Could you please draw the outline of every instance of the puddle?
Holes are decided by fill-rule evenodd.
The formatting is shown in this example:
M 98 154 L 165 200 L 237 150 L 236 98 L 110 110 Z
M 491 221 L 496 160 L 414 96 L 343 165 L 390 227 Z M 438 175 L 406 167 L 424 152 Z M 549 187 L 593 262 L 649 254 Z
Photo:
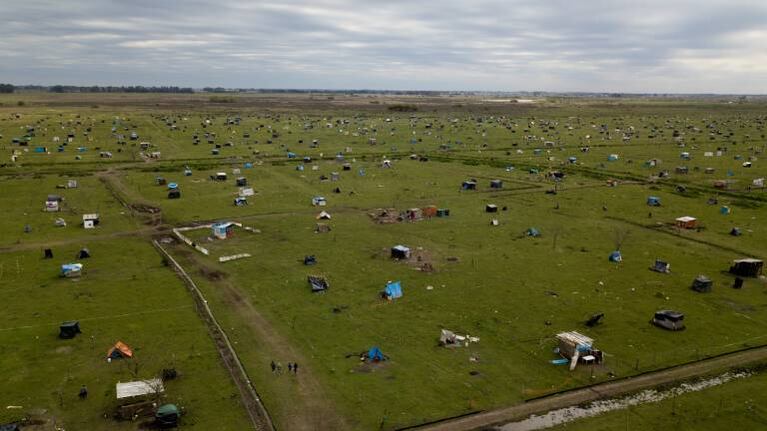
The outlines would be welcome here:
M 690 383 L 684 383 L 670 389 L 661 391 L 650 389 L 628 396 L 594 401 L 581 406 L 575 406 L 554 410 L 542 415 L 533 415 L 521 421 L 508 423 L 494 429 L 500 431 L 530 431 L 544 429 L 576 420 L 596 416 L 609 412 L 623 409 L 642 404 L 659 402 L 663 400 L 687 393 L 700 391 L 738 379 L 749 377 L 753 374 L 749 372 L 728 372 L 716 377 Z

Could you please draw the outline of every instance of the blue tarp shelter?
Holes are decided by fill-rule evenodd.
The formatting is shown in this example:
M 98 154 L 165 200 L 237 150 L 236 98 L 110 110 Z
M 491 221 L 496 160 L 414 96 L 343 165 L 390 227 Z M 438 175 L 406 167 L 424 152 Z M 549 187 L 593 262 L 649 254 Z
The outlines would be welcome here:
M 61 266 L 61 276 L 66 277 L 78 277 L 81 273 L 83 265 L 78 263 L 72 264 L 65 264 Z
M 400 280 L 395 282 L 388 282 L 385 289 L 385 294 L 388 299 L 395 299 L 403 296 Z
M 386 358 L 382 352 L 378 347 L 374 346 L 369 349 L 368 354 L 368 361 L 373 362 L 385 361 L 387 359 Z
M 660 198 L 655 196 L 649 196 L 647 199 L 647 205 L 652 206 L 660 206 Z
M 621 262 L 622 260 L 622 256 L 620 252 L 621 251 L 613 251 L 609 256 L 609 261 L 612 262 Z
M 217 238 L 221 239 L 225 239 L 232 236 L 233 232 L 234 224 L 230 222 L 223 222 L 221 223 L 216 223 L 211 226 L 213 235 Z
M 295 153 L 291 152 L 287 152 L 287 157 L 290 159 L 292 159 L 297 157 Z
M 536 237 L 540 236 L 540 234 L 539 230 L 533 227 L 527 229 L 526 234 L 527 236 Z
M 168 189 L 176 189 L 178 188 L 178 184 L 173 182 L 169 183 L 168 184 Z

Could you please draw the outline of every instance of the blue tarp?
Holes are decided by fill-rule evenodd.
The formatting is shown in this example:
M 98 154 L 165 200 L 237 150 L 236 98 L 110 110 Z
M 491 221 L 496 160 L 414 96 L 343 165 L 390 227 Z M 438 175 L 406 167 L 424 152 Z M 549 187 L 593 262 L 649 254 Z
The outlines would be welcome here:
M 385 291 L 387 297 L 391 299 L 399 298 L 403 296 L 401 285 L 399 280 L 395 282 L 391 282 L 387 283 Z
M 655 196 L 651 196 L 647 198 L 647 205 L 654 206 L 660 206 L 660 198 Z
M 176 189 L 178 188 L 178 184 L 173 182 L 169 183 L 168 184 L 168 189 Z
M 296 158 L 296 154 L 292 152 L 287 152 L 287 156 L 289 159 Z
M 248 162 L 244 164 L 244 168 L 249 169 L 253 168 L 253 164 L 250 162 Z
M 621 262 L 622 260 L 622 256 L 620 252 L 621 251 L 613 251 L 609 256 L 609 261 L 614 262 Z
M 48 150 L 44 147 L 35 147 L 34 152 L 39 153 L 44 153 Z
M 533 227 L 531 227 L 526 231 L 526 235 L 534 237 L 536 237 L 540 236 L 540 234 L 539 230 Z
M 368 360 L 374 362 L 380 361 L 384 361 L 387 359 L 386 358 L 382 352 L 378 347 L 374 346 L 369 349 L 368 354 Z
M 66 275 L 71 273 L 80 272 L 83 266 L 82 264 L 76 263 L 74 264 L 63 264 L 61 267 L 61 273 L 62 275 Z

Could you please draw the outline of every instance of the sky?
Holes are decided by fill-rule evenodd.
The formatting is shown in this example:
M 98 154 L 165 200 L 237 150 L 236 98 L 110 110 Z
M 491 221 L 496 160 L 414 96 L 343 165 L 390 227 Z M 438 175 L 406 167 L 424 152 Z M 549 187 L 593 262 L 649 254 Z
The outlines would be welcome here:
M 183 0 L 6 0 L 0 2 L 0 81 L 16 84 L 220 86 L 230 88 L 382 89 L 397 90 L 551 91 L 767 94 L 767 0 L 283 0 L 279 1 Z

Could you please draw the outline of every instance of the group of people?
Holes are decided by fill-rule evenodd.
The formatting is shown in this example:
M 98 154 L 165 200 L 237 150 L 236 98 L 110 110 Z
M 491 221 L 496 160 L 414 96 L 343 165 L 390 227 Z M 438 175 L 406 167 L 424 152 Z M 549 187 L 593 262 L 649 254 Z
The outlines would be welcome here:
M 272 360 L 270 365 L 272 373 L 277 374 L 282 374 L 282 364 L 279 362 L 276 363 Z M 292 373 L 296 376 L 298 371 L 299 365 L 295 362 L 288 362 L 288 373 Z

